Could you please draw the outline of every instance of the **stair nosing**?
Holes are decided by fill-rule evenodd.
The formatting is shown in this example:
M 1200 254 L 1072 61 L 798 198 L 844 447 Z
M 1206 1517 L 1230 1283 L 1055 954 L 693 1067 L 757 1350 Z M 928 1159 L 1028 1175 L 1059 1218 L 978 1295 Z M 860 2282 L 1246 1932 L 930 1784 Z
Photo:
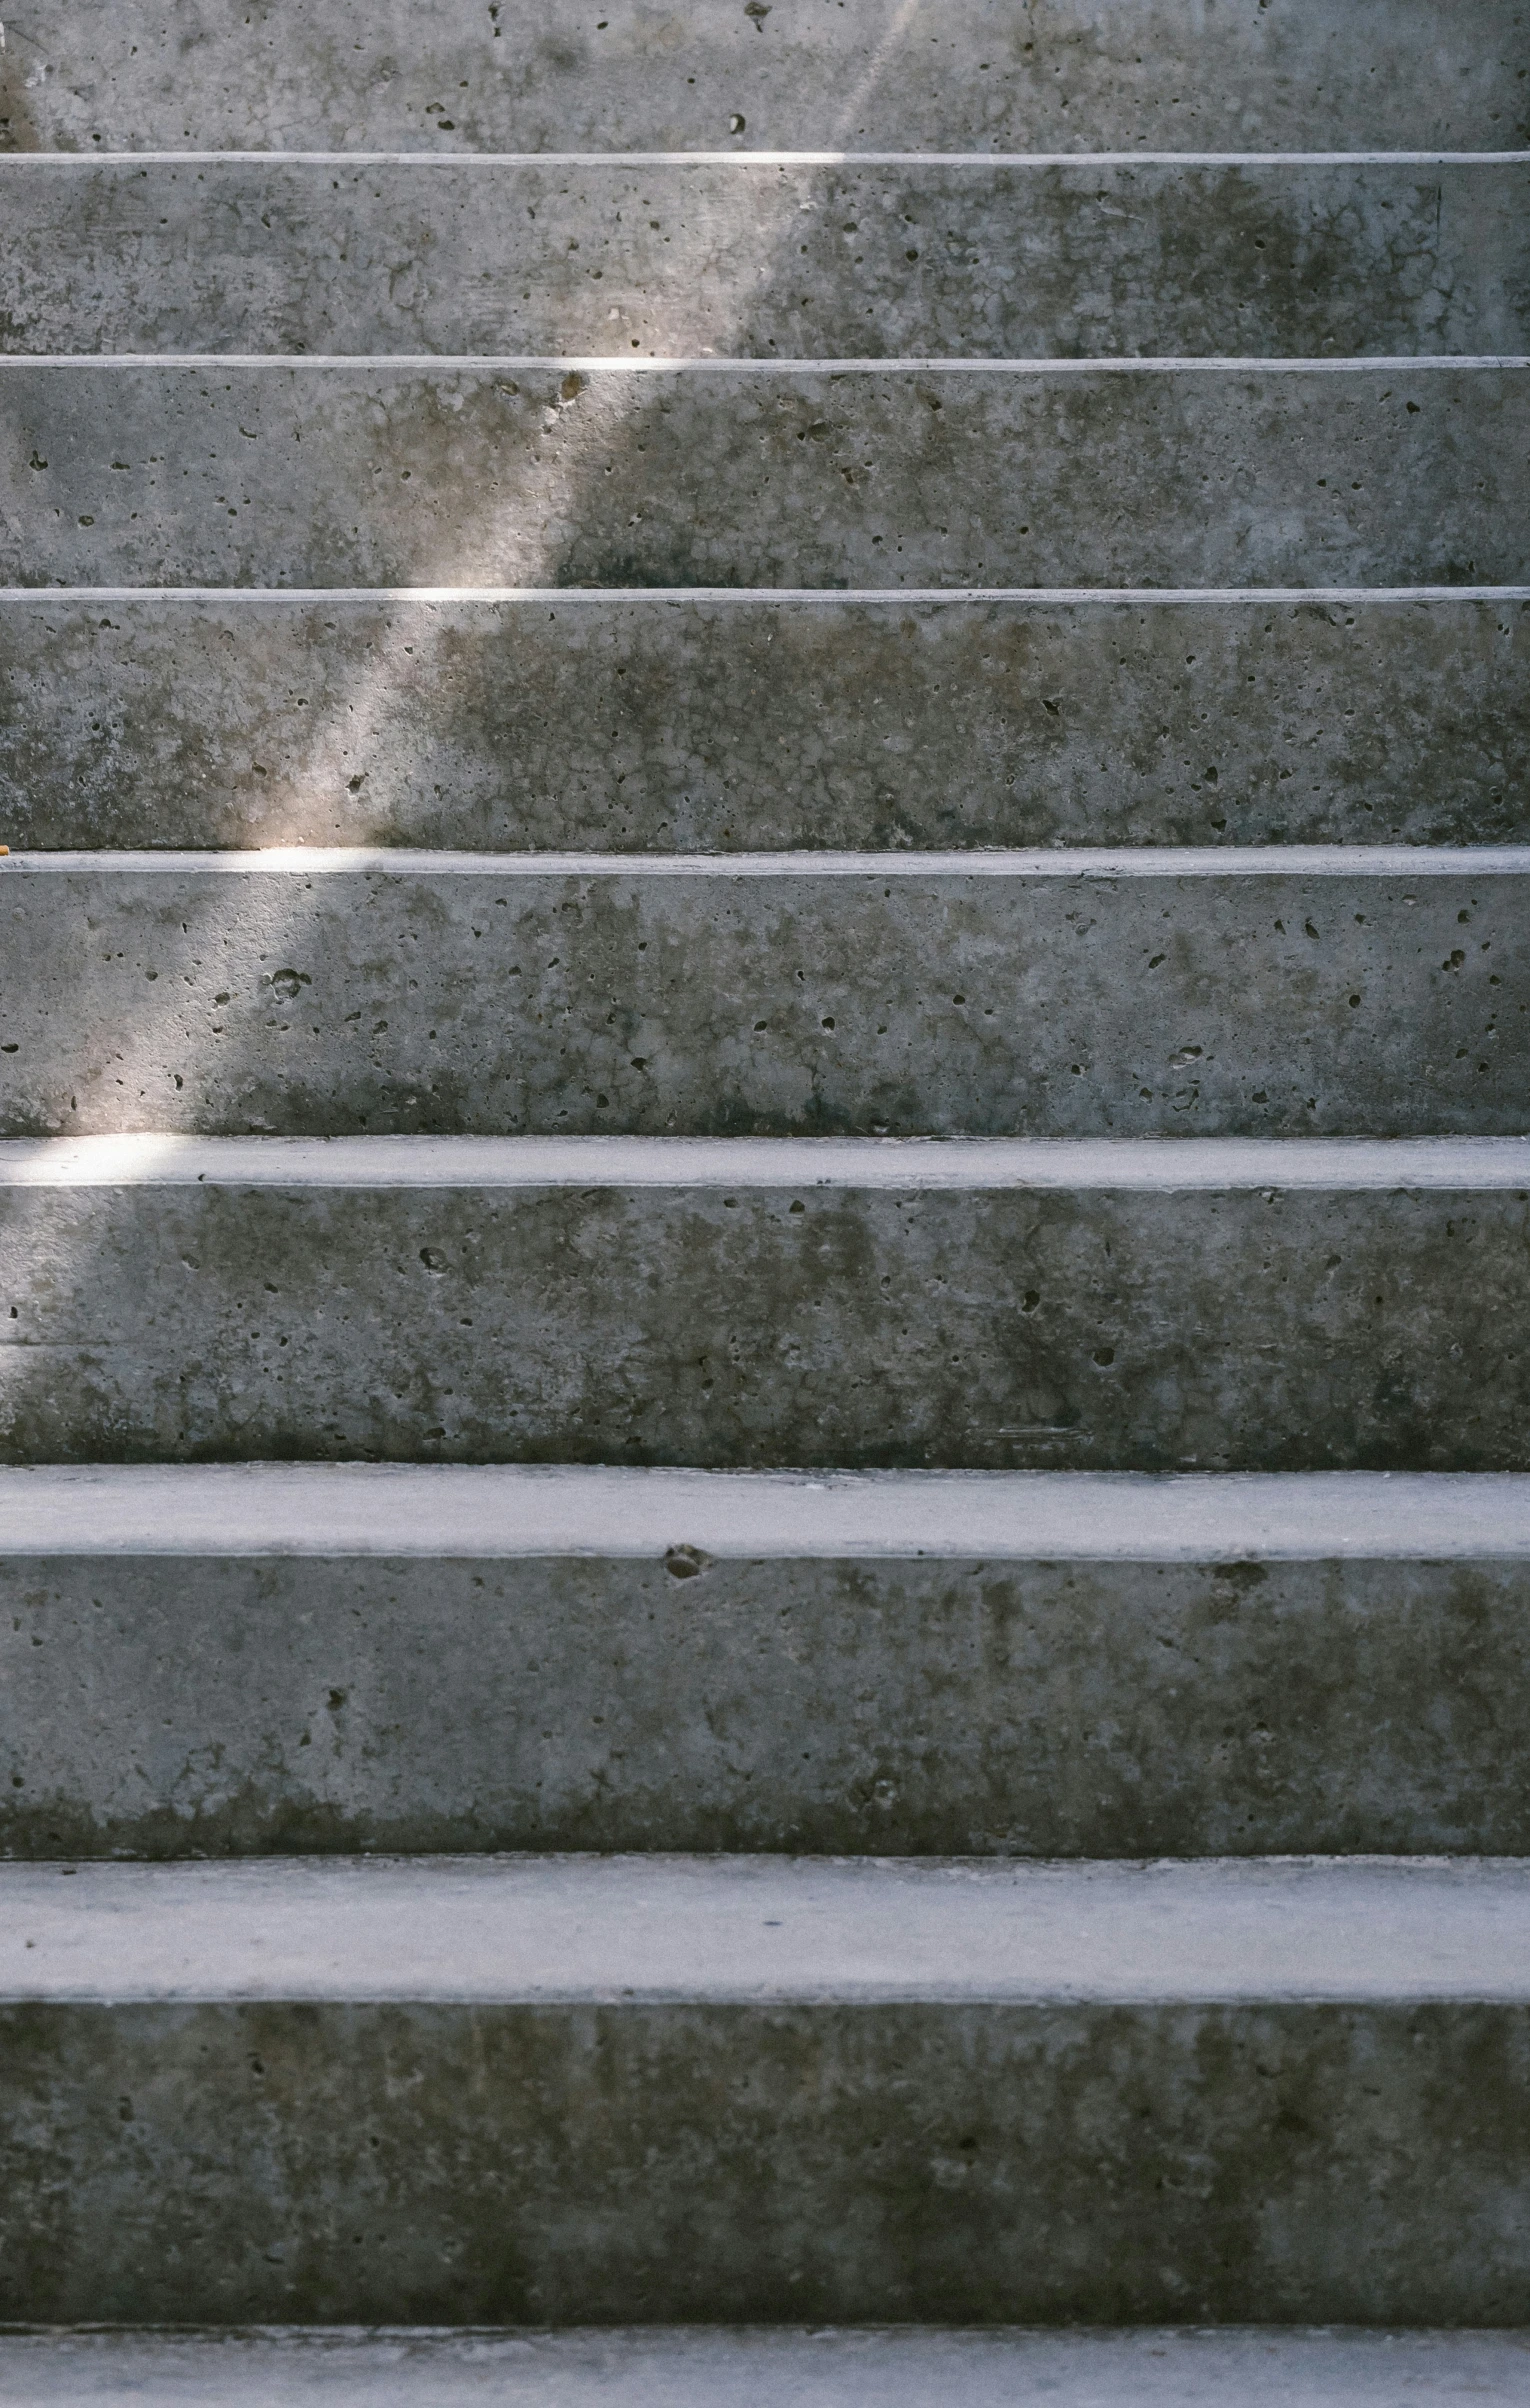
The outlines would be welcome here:
M 641 1136 L 198 1136 L 144 1131 L 114 1135 L 0 1139 L 0 1191 L 47 1188 L 275 1187 L 376 1192 L 383 1189 L 629 1189 L 785 1191 L 815 1189 L 990 1193 L 1001 1191 L 1226 1192 L 1497 1192 L 1530 1190 L 1530 1136 L 1364 1138 L 663 1137 Z
M 1519 372 L 1530 368 L 1530 353 L 1281 355 L 1110 354 L 1079 356 L 932 355 L 758 356 L 738 353 L 628 356 L 514 352 L 167 352 L 0 352 L 0 371 L 168 371 L 198 373 L 265 370 L 322 371 L 348 370 L 416 374 L 478 373 L 511 370 L 630 376 L 725 374 L 776 377 L 799 375 L 966 375 L 1075 378 L 1092 375 L 1309 375 Z
M 491 1856 L 297 1857 L 161 1864 L 80 1861 L 65 1881 L 56 1862 L 0 1864 L 0 2001 L 58 2007 L 287 2001 L 479 2006 L 690 2005 L 1109 2007 L 1530 2003 L 1530 1859 L 1381 1857 L 1072 1860 L 523 1854 Z
M 1262 1562 L 1486 1562 L 1530 1559 L 1530 1473 L 1226 1473 L 713 1471 L 679 1467 L 239 1462 L 0 1467 L 0 1554 L 11 1559 L 361 1559 L 654 1562 L 685 1546 L 717 1561 L 1206 1564 Z
M 573 585 L 548 587 L 477 585 L 328 586 L 0 584 L 0 607 L 111 603 L 115 605 L 237 602 L 247 605 L 378 603 L 430 605 L 440 603 L 582 605 L 638 604 L 855 605 L 876 607 L 1023 605 L 1047 608 L 1079 605 L 1156 606 L 1317 604 L 1322 605 L 1530 603 L 1530 584 L 1457 585 L 1169 587 L 1131 586 L 862 587 Z
M 1530 845 L 1367 845 L 1337 843 L 1318 845 L 999 848 L 881 851 L 787 849 L 764 852 L 485 851 L 411 847 L 302 845 L 195 849 L 19 849 L 0 860 L 0 876 L 334 876 L 451 877 L 493 879 L 851 880 L 1010 879 L 1014 880 L 1200 878 L 1486 878 L 1530 876 Z

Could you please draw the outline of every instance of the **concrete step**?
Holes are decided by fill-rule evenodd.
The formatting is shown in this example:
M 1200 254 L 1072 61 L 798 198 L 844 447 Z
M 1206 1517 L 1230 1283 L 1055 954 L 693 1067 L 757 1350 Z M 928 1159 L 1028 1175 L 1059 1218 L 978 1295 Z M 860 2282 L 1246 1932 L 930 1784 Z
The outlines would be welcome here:
M 104 359 L 0 360 L 0 578 L 19 583 L 814 585 L 1509 583 L 1530 581 L 1530 539 L 1518 506 L 1530 436 L 1530 365 L 1433 358 L 1345 362 L 646 363 L 544 360 Z
M 885 1859 L 513 1858 L 0 1868 L 0 2090 L 10 2142 L 0 2213 L 0 2306 L 8 2320 L 97 2322 L 1236 2321 L 1507 2323 L 1523 2303 L 1525 2166 L 1530 2146 L 1530 1873 L 1522 1860 L 1328 1860 L 1053 1866 Z
M 1530 2336 L 1523 2331 L 1324 2331 L 1259 2328 L 1146 2328 L 1135 2331 L 697 2329 L 458 2334 L 403 2329 L 370 2336 L 322 2329 L 188 2334 L 70 2331 L 0 2336 L 0 2395 L 15 2408 L 179 2407 L 193 2396 L 208 2408 L 291 2408 L 310 2402 L 347 2408 L 683 2408 L 925 2408 L 943 2398 L 970 2408 L 1021 2408 L 1043 2396 L 1057 2408 L 1228 2408 L 1395 2408 L 1400 2396 L 1422 2408 L 1519 2408 L 1530 2367 Z
M 18 1137 L 167 1129 L 202 1134 L 941 1135 L 1093 1136 L 1519 1134 L 1530 1128 L 1530 849 L 1275 848 L 1246 852 L 521 856 L 378 852 L 20 855 L 0 863 L 8 942 L 0 996 L 0 1133 Z
M 124 1138 L 8 1142 L 0 1151 L 6 1294 L 0 1314 L 0 1457 L 13 1462 L 281 1457 L 978 1468 L 1519 1470 L 1530 1467 L 1530 1396 L 1522 1328 L 1530 1139 L 1053 1142 L 369 1138 L 332 1140 Z
M 9 1470 L 0 1479 L 0 1855 L 25 1858 L 573 1848 L 1126 1857 L 1285 1853 L 1530 1853 L 1530 1723 L 1523 1663 L 1530 1602 L 1530 1479 L 1481 1475 L 1116 1476 L 1092 1474 L 731 1474 L 664 1470 L 249 1465 Z
M 1020 12 L 995 0 L 853 0 L 836 7 L 780 0 L 754 19 L 741 6 L 658 13 L 616 0 L 599 19 L 570 0 L 446 0 L 424 20 L 402 0 L 329 0 L 321 20 L 295 22 L 270 0 L 234 7 L 225 0 L 131 0 L 54 19 L 33 0 L 21 0 L 0 59 L 0 139 L 11 149 L 399 147 L 432 149 L 689 148 L 886 145 L 989 148 L 1428 146 L 1501 149 L 1530 141 L 1524 97 L 1525 25 L 1516 0 L 1471 0 L 1444 13 L 1424 0 L 1341 8 L 1326 0 L 1198 9 L 1189 18 L 1179 0 L 1034 0 Z
M 475 849 L 689 850 L 1386 841 L 1446 845 L 1530 841 L 1530 585 L 1483 599 L 1461 590 L 1089 594 L 458 593 L 0 592 L 0 839 L 18 848 L 381 843 Z
M 7 243 L 0 265 L 0 348 L 9 353 L 185 351 L 732 354 L 1463 353 L 1516 352 L 1530 341 L 1530 157 L 1142 163 L 966 158 L 600 161 L 599 157 L 106 160 L 33 152 L 0 161 Z

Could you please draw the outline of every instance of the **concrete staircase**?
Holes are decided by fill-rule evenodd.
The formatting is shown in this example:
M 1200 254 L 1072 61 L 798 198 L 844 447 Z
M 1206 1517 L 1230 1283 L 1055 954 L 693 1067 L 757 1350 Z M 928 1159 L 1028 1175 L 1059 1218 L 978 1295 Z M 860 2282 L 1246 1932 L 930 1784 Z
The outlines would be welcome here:
M 0 2345 L 0 2401 L 774 2408 L 1523 2400 L 1530 2368 L 1530 29 L 1525 0 L 693 0 L 692 6 L 182 0 L 23 6 L 0 47 L 0 1225 Z

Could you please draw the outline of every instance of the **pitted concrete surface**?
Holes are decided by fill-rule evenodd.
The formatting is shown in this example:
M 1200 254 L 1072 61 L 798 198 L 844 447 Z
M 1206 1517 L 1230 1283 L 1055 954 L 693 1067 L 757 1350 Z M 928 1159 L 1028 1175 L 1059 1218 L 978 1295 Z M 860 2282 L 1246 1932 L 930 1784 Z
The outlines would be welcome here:
M 1323 2319 L 1504 2322 L 1523 2268 L 1530 2002 L 1530 1895 L 1523 1866 L 1378 1863 L 1070 1867 L 649 1859 L 4 1869 L 3 2093 L 10 2144 L 1 2216 L 0 2305 L 49 2321 L 739 2321 L 1087 2321 Z
M 1152 1482 L 1076 1476 L 1069 1514 L 999 1510 L 981 1478 L 776 1483 L 764 1503 L 738 1475 L 609 1473 L 520 1475 L 544 1521 L 475 1556 L 472 1524 L 508 1477 L 496 1471 L 150 1468 L 138 1473 L 143 1523 L 132 1551 L 109 1552 L 114 1486 L 103 1474 L 0 1473 L 0 1756 L 0 1855 L 31 1858 L 501 1849 L 726 1849 L 1073 1857 L 1364 1851 L 1530 1853 L 1530 1712 L 1526 1708 L 1530 1549 L 1507 1554 L 1492 1478 L 1457 1482 L 1450 1555 L 1421 1561 L 1387 1550 L 1386 1505 L 1407 1535 L 1413 1480 L 1378 1481 L 1368 1539 L 1351 1526 L 1353 1475 L 1270 1482 L 1310 1504 L 1304 1561 L 1252 1558 L 1246 1516 L 1212 1498 L 1197 1562 L 1155 1559 L 1130 1526 L 1172 1503 Z M 18 1485 L 43 1482 L 56 1503 L 53 1551 L 33 1553 Z M 551 1499 L 606 1490 L 609 1554 L 593 1515 L 547 1534 Z M 823 1527 L 822 1503 L 855 1508 L 858 1548 Z M 201 1522 L 194 1553 L 184 1530 L 187 1486 Z M 896 1524 L 924 1499 L 926 1518 L 898 1542 Z M 302 1553 L 284 1556 L 294 1510 L 302 1513 Z M 893 1531 L 865 1538 L 879 1510 Z
M 1353 6 L 1337 0 L 1283 0 L 1271 11 L 1244 0 L 1196 15 L 1192 34 L 1173 0 L 1036 0 L 1020 14 L 994 0 L 860 0 L 830 8 L 815 0 L 778 0 L 763 19 L 733 6 L 686 12 L 616 0 L 602 20 L 568 0 L 506 0 L 494 18 L 472 0 L 445 0 L 425 23 L 400 0 L 339 0 L 296 28 L 270 0 L 179 0 L 172 12 L 137 1 L 56 23 L 28 0 L 9 25 L 0 96 L 0 138 L 9 148 L 366 147 L 453 149 L 836 147 L 871 140 L 895 146 L 1261 148 L 1408 146 L 1512 149 L 1530 135 L 1515 71 L 1524 64 L 1524 22 L 1513 0 L 1476 0 L 1443 16 L 1431 0 Z
M 1408 841 L 1415 846 L 1530 839 L 1530 594 L 1393 599 L 1361 593 L 1075 600 L 833 595 L 663 597 L 561 592 L 513 599 L 252 593 L 182 599 L 119 591 L 98 595 L 0 594 L 0 840 L 21 848 L 383 843 L 495 849 L 712 850 L 783 847 Z
M 1273 847 L 1260 874 L 1221 875 L 1215 853 L 1185 876 L 1037 875 L 1035 862 L 953 876 L 951 862 L 851 865 L 816 879 L 762 863 L 691 862 L 678 874 L 569 875 L 481 859 L 462 875 L 448 856 L 328 875 L 205 870 L 194 857 L 145 868 L 103 854 L 76 868 L 22 859 L 0 864 L 7 937 L 0 1015 L 0 1135 L 59 1136 L 133 1129 L 231 1134 L 475 1133 L 794 1136 L 827 1134 L 1087 1136 L 1517 1134 L 1530 1125 L 1530 854 L 1442 877 L 1337 854 L 1332 875 L 1291 874 Z
M 1423 358 L 1344 364 L 869 364 L 605 365 L 541 360 L 370 362 L 307 360 L 0 362 L 0 579 L 23 584 L 1023 585 L 1512 584 L 1530 578 L 1530 544 L 1518 506 L 1530 433 L 1530 366 Z
M 1040 2396 L 1063 2408 L 1253 2408 L 1395 2408 L 1399 2397 L 1434 2408 L 1462 2402 L 1517 2408 L 1530 2375 L 1530 2337 L 1523 2332 L 1307 2331 L 1261 2327 L 1240 2330 L 1150 2327 L 1136 2332 L 773 2329 L 531 2333 L 414 2331 L 172 2335 L 64 2331 L 0 2337 L 0 2397 L 12 2408 L 108 2407 L 129 2399 L 138 2408 L 295 2408 L 490 2408 L 856 2408 L 931 2408 L 935 2401 L 959 2399 L 965 2408 L 1028 2408 Z
M 15 1145 L 2 1205 L 7 1311 L 0 1319 L 0 1452 L 8 1461 L 286 1457 L 978 1468 L 1526 1470 L 1522 1301 L 1527 1214 L 1523 1145 L 1477 1141 L 1498 1171 L 1472 1185 L 1473 1142 L 1438 1143 L 1439 1186 L 1401 1185 L 1428 1146 L 1288 1147 L 1311 1180 L 1342 1178 L 1347 1160 L 1378 1186 L 1277 1186 L 1283 1147 L 1222 1144 L 995 1150 L 987 1184 L 981 1147 L 923 1149 L 935 1184 L 921 1189 L 912 1151 L 824 1147 L 848 1181 L 868 1154 L 879 1167 L 860 1186 L 814 1186 L 815 1147 L 770 1154 L 772 1185 L 749 1187 L 747 1144 L 697 1149 L 697 1182 L 675 1184 L 686 1149 L 653 1144 L 650 1186 L 621 1182 L 635 1155 L 593 1139 L 508 1151 L 487 1141 L 367 1140 L 282 1150 L 280 1141 L 188 1141 L 98 1140 L 97 1184 L 67 1184 L 69 1147 Z M 524 1177 L 563 1161 L 566 1185 L 470 1185 L 472 1149 Z M 361 1185 L 372 1145 L 404 1177 L 455 1185 Z M 270 1185 L 208 1185 L 246 1159 Z
M 32 155 L 0 162 L 7 240 L 0 268 L 0 351 L 54 353 L 128 351 L 776 354 L 1404 353 L 1517 351 L 1530 337 L 1530 161 L 1118 166 L 929 161 L 813 163 L 385 160 L 370 162 L 63 160 Z

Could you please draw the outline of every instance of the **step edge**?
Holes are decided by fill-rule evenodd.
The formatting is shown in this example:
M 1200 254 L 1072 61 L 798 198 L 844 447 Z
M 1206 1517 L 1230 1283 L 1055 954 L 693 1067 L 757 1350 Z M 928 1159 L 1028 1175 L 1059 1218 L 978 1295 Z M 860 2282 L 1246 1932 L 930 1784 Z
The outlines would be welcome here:
M 1301 878 L 1489 878 L 1530 876 L 1530 844 L 1463 846 L 1336 844 L 945 849 L 936 851 L 787 850 L 768 852 L 491 852 L 398 846 L 287 846 L 192 849 L 17 850 L 0 859 L 0 877 L 158 876 L 441 877 L 500 880 L 573 879 L 712 881 L 768 880 L 1101 880 Z
M 821 1138 L 365 1136 L 339 1137 L 200 1137 L 139 1131 L 110 1137 L 0 1139 L 0 1189 L 213 1186 L 337 1189 L 596 1188 L 788 1190 L 837 1188 L 888 1191 L 1104 1190 L 1164 1193 L 1193 1191 L 1446 1191 L 1466 1194 L 1530 1190 L 1530 1136 L 1355 1138 Z
M 163 1864 L 95 1861 L 0 1864 L 0 2003 L 31 2008 L 245 2005 L 259 2001 L 480 2006 L 797 2006 L 861 2009 L 896 2005 L 1053 2007 L 1530 2005 L 1530 1859 L 1355 1856 L 1112 1860 L 508 1853 L 500 1856 L 291 1857 Z
M 504 372 L 641 377 L 666 375 L 849 376 L 961 375 L 1075 379 L 1091 375 L 1310 375 L 1521 372 L 1530 368 L 1530 353 L 1367 355 L 1095 355 L 1081 358 L 936 355 L 757 357 L 739 354 L 614 356 L 531 353 L 162 352 L 0 353 L 0 376 L 8 372 L 159 371 L 200 373 L 268 370 L 377 373 L 429 376 Z
M 11 1559 L 597 1560 L 606 1562 L 717 1561 L 1120 1563 L 1202 1565 L 1260 1562 L 1506 1562 L 1530 1559 L 1530 1475 L 1497 1473 L 1144 1474 L 1077 1472 L 726 1472 L 680 1468 L 250 1463 L 229 1465 L 88 1465 L 0 1467 L 0 1557 Z
M 130 585 L 0 585 L 0 607 L 52 607 L 71 603 L 122 606 L 199 603 L 299 607 L 391 604 L 398 605 L 663 605 L 731 604 L 752 606 L 967 607 L 1013 605 L 1049 608 L 1100 605 L 1131 607 L 1326 605 L 1361 606 L 1530 604 L 1530 584 L 1468 585 L 1177 587 L 1091 586 L 994 587 L 584 586 L 406 586 Z

